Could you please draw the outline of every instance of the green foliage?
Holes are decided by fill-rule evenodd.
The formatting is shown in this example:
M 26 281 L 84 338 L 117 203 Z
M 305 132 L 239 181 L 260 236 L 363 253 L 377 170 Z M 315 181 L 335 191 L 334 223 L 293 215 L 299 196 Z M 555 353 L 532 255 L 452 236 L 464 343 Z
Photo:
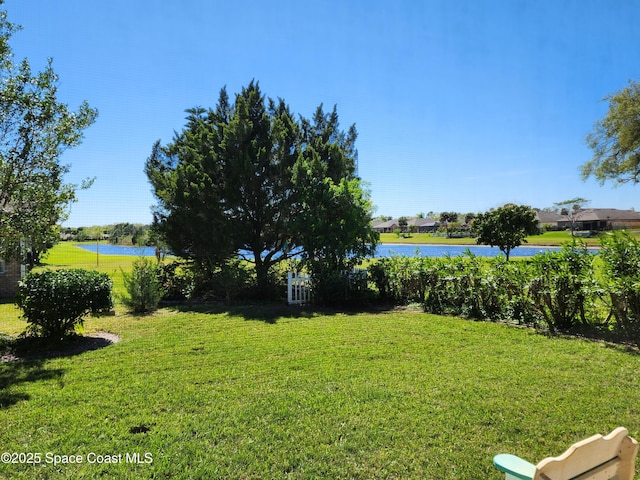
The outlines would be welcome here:
M 219 297 L 223 297 L 227 305 L 231 304 L 232 300 L 243 294 L 247 294 L 251 286 L 255 284 L 253 280 L 251 271 L 247 268 L 246 263 L 238 259 L 232 258 L 223 263 L 214 273 L 213 278 L 213 292 Z M 253 294 L 258 297 L 270 298 L 273 296 L 267 292 L 258 292 L 258 294 Z M 265 288 L 272 284 L 265 281 Z
M 458 213 L 456 212 L 442 212 L 439 218 L 440 222 L 444 222 L 448 223 L 453 222 L 457 222 L 458 220 Z
M 640 240 L 624 232 L 616 232 L 603 237 L 600 255 L 602 262 L 581 242 L 575 241 L 565 244 L 560 252 L 550 252 L 536 255 L 530 259 L 510 262 L 503 257 L 483 258 L 468 253 L 464 256 L 437 258 L 400 256 L 378 260 L 369 267 L 369 278 L 376 287 L 380 299 L 400 304 L 421 302 L 426 312 L 464 316 L 469 318 L 514 321 L 525 325 L 546 327 L 551 331 L 603 332 L 640 345 Z M 604 266 L 597 269 L 597 262 Z
M 536 255 L 532 261 L 533 275 L 529 282 L 529 294 L 534 309 L 546 323 L 551 330 L 569 330 L 579 325 L 586 326 L 591 325 L 590 310 L 596 299 L 593 295 L 597 290 L 593 261 L 593 257 L 582 243 L 575 242 L 564 246 L 561 252 L 552 252 Z
M 69 269 L 67 270 L 54 270 L 29 273 L 19 285 L 16 303 L 23 311 L 23 315 L 29 325 L 29 333 L 55 339 L 60 339 L 72 333 L 77 325 L 82 325 L 85 316 L 90 313 L 96 313 L 110 309 L 113 305 L 111 294 L 112 283 L 107 274 L 81 269 Z
M 194 262 L 175 261 L 159 267 L 158 277 L 163 289 L 163 299 L 170 301 L 214 299 L 224 300 L 229 305 L 235 298 L 246 298 L 265 297 L 264 292 L 255 293 L 257 288 L 254 273 L 247 263 L 239 259 L 231 259 L 216 267 L 213 271 L 205 272 Z M 284 291 L 286 287 L 274 277 L 269 283 L 275 289 Z M 267 298 L 278 294 L 276 293 L 269 293 Z M 282 272 L 277 272 L 282 276 L 287 275 Z
M 134 313 L 146 313 L 156 309 L 163 295 L 163 286 L 160 277 L 160 265 L 156 262 L 146 257 L 137 258 L 133 263 L 131 273 L 122 272 L 125 286 L 128 296 L 124 298 L 124 302 Z
M 497 246 L 506 256 L 508 261 L 512 249 L 526 242 L 526 237 L 540 233 L 536 216 L 535 211 L 527 206 L 511 204 L 507 204 L 502 207 L 494 209 L 482 214 L 478 214 L 473 224 L 473 231 L 477 238 L 477 243 L 493 246 Z
M 115 244 L 123 243 L 137 245 L 147 245 L 149 226 L 138 224 L 120 223 L 108 227 L 107 229 L 109 236 L 109 242 Z
M 197 268 L 192 268 L 188 262 L 180 261 L 175 261 L 160 266 L 158 275 L 164 294 L 162 299 L 172 301 L 179 301 L 197 298 L 206 290 L 209 280 L 206 275 L 202 275 L 202 271 Z
M 0 257 L 21 257 L 23 261 L 34 263 L 30 254 L 35 253 L 36 258 L 59 238 L 57 224 L 66 217 L 68 204 L 76 200 L 75 193 L 78 186 L 64 183 L 64 176 L 70 168 L 59 162 L 62 153 L 68 148 L 76 146 L 82 141 L 82 131 L 93 123 L 97 115 L 97 111 L 84 102 L 75 113 L 57 99 L 57 86 L 58 78 L 53 69 L 51 59 L 43 71 L 34 73 L 26 59 L 14 65 L 9 40 L 18 28 L 6 20 L 6 12 L 0 10 L 0 230 Z M 84 181 L 82 188 L 87 187 L 91 181 Z
M 604 118 L 595 123 L 593 132 L 587 136 L 587 143 L 593 152 L 593 158 L 582 166 L 582 176 L 585 180 L 593 175 L 602 185 L 605 181 L 610 180 L 617 184 L 631 182 L 637 184 L 640 180 L 640 83 L 631 81 L 627 87 L 605 98 L 609 103 L 609 108 Z
M 566 246 L 562 252 L 535 256 L 531 261 L 508 262 L 505 257 L 487 258 L 480 257 L 467 252 L 464 256 L 439 258 L 419 257 L 397 257 L 381 259 L 369 267 L 370 278 L 375 285 L 381 298 L 401 304 L 421 302 L 425 310 L 430 313 L 460 315 L 468 318 L 513 321 L 529 325 L 545 324 L 551 329 L 567 330 L 577 325 L 587 326 L 593 323 L 595 296 L 599 291 L 594 279 L 593 257 L 583 245 Z
M 316 300 L 325 303 L 342 303 L 363 293 L 361 289 L 346 272 L 351 272 L 365 257 L 373 255 L 379 235 L 371 229 L 370 222 L 373 207 L 367 191 L 363 190 L 358 179 L 347 180 L 343 179 L 337 184 L 330 178 L 315 174 L 311 171 L 306 171 L 302 174 L 297 171 L 296 180 L 306 199 L 306 206 L 293 223 L 298 234 L 302 263 L 309 271 L 313 280 Z
M 353 126 L 346 132 L 340 130 L 336 108 L 328 114 L 319 106 L 312 119 L 296 120 L 283 100 L 275 101 L 264 97 L 256 82 L 251 82 L 230 103 L 226 90 L 222 88 L 216 109 L 195 108 L 188 111 L 187 125 L 168 146 L 155 145 L 145 168 L 158 202 L 154 215 L 154 226 L 164 237 L 174 253 L 197 264 L 203 271 L 212 273 L 228 268 L 228 261 L 245 252 L 246 260 L 254 263 L 257 291 L 269 292 L 273 266 L 302 252 L 314 261 L 331 257 L 337 265 L 350 263 L 367 254 L 377 238 L 370 229 L 372 205 L 355 174 L 357 132 Z
M 638 239 L 624 232 L 612 232 L 601 239 L 602 246 L 600 254 L 604 260 L 604 274 L 606 284 L 605 288 L 609 296 L 611 312 L 616 320 L 616 325 L 626 338 L 630 339 L 640 346 L 640 243 Z

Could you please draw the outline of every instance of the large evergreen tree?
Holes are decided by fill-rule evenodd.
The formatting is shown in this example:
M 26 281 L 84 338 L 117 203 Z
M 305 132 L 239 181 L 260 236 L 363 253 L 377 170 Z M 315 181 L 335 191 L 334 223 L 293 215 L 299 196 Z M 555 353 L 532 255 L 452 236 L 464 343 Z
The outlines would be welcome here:
M 353 125 L 346 133 L 340 130 L 336 108 L 328 115 L 319 106 L 313 118 L 296 120 L 283 100 L 266 99 L 256 82 L 252 82 L 230 101 L 226 89 L 222 88 L 216 109 L 190 109 L 185 128 L 166 147 L 156 143 L 146 165 L 146 171 L 158 202 L 155 213 L 155 226 L 165 237 L 170 248 L 177 254 L 212 270 L 236 255 L 243 255 L 254 263 L 258 287 L 267 288 L 271 267 L 276 263 L 302 253 L 305 259 L 327 258 L 327 248 L 342 258 L 363 258 L 377 239 L 370 233 L 371 203 L 355 176 L 357 152 L 355 148 L 356 132 Z M 339 235 L 331 235 L 328 227 L 346 223 L 350 226 Z M 323 236 L 322 249 L 317 239 Z
M 94 122 L 97 112 L 84 102 L 75 113 L 57 99 L 57 78 L 50 60 L 44 71 L 34 74 L 26 58 L 19 64 L 14 64 L 9 39 L 19 28 L 7 21 L 6 12 L 0 12 L 0 257 L 16 257 L 25 255 L 24 245 L 37 254 L 47 248 L 57 238 L 57 224 L 65 218 L 69 203 L 75 200 L 76 185 L 64 183 L 64 176 L 70 168 L 60 163 L 60 156 L 65 149 L 78 145 L 82 138 L 82 131 Z

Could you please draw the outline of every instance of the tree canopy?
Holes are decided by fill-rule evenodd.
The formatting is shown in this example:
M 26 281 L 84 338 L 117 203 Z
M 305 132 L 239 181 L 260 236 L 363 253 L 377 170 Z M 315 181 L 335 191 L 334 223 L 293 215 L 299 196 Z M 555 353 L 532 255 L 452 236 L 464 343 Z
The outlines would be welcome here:
M 473 223 L 473 229 L 474 233 L 477 237 L 477 243 L 492 246 L 496 246 L 504 253 L 508 261 L 512 249 L 526 242 L 526 236 L 540 234 L 535 211 L 528 206 L 511 204 L 507 204 L 503 206 L 484 213 L 478 214 Z
M 353 125 L 345 132 L 340 130 L 336 107 L 326 114 L 320 104 L 312 119 L 296 119 L 282 98 L 275 101 L 263 95 L 257 82 L 251 81 L 231 102 L 225 88 L 221 90 L 215 109 L 193 108 L 188 111 L 186 127 L 167 146 L 156 143 L 144 167 L 158 201 L 154 214 L 154 227 L 163 234 L 172 251 L 212 271 L 231 258 L 241 254 L 254 263 L 258 286 L 267 287 L 270 268 L 278 262 L 300 255 L 306 263 L 321 259 L 339 264 L 346 264 L 371 252 L 377 240 L 370 227 L 372 207 L 368 194 L 355 175 L 357 133 Z
M 554 207 L 558 210 L 561 215 L 566 215 L 571 225 L 571 234 L 575 231 L 577 222 L 583 214 L 585 206 L 591 201 L 582 197 L 574 198 L 554 203 Z
M 608 179 L 616 184 L 640 182 L 640 83 L 631 80 L 626 88 L 604 98 L 609 102 L 609 108 L 604 118 L 596 122 L 593 131 L 588 135 L 586 140 L 593 153 L 593 158 L 582 166 L 581 170 L 584 181 L 592 175 L 603 185 Z
M 20 245 L 27 245 L 29 250 L 38 253 L 46 249 L 57 236 L 57 224 L 65 218 L 69 204 L 75 200 L 76 185 L 64 183 L 64 176 L 70 168 L 60 163 L 60 155 L 68 148 L 78 145 L 82 139 L 82 131 L 93 123 L 97 115 L 97 111 L 84 102 L 75 113 L 57 99 L 57 78 L 50 58 L 43 72 L 33 73 L 27 58 L 15 65 L 9 42 L 12 36 L 19 28 L 7 20 L 6 12 L 0 10 L 0 240 L 0 256 L 11 257 L 24 256 L 26 252 Z

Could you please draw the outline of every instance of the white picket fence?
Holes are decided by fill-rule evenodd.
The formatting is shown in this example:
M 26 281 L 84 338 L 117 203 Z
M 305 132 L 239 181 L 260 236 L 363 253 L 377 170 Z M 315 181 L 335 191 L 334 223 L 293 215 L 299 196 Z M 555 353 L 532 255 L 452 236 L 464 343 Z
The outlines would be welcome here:
M 312 297 L 311 282 L 311 278 L 309 275 L 298 272 L 288 272 L 288 305 L 303 305 L 311 302 Z
M 302 305 L 311 303 L 313 299 L 312 290 L 312 281 L 310 275 L 297 272 L 288 272 L 288 286 L 287 290 L 288 294 L 288 305 Z M 362 285 L 363 281 L 366 288 L 367 273 L 367 269 L 355 269 L 350 272 L 342 272 L 342 274 L 348 276 L 350 282 L 357 282 Z

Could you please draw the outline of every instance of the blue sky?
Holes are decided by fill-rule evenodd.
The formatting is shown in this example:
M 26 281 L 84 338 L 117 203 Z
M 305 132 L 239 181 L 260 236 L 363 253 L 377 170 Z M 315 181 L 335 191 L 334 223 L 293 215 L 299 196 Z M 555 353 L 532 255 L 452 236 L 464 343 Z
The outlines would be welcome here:
M 184 126 L 185 109 L 195 106 L 214 107 L 221 87 L 226 86 L 231 95 L 256 78 L 266 96 L 284 98 L 293 112 L 309 117 L 321 102 L 329 109 L 336 103 L 343 128 L 357 124 L 360 177 L 368 183 L 378 215 L 400 216 L 432 211 L 480 212 L 512 201 L 541 208 L 577 196 L 591 200 L 591 207 L 640 208 L 640 186 L 616 187 L 580 180 L 579 166 L 592 157 L 584 139 L 608 108 L 603 98 L 640 78 L 640 2 L 629 0 L 337 0 L 314 1 L 114 0 L 103 2 L 80 0 L 5 0 L 9 20 L 24 27 L 11 41 L 17 60 L 27 56 L 34 70 L 41 70 L 50 56 L 60 80 L 59 98 L 74 108 L 84 99 L 99 110 L 98 121 L 85 132 L 84 144 L 63 154 L 63 162 L 71 165 L 70 182 L 96 176 L 92 189 L 80 192 L 66 225 L 75 226 L 121 222 L 150 223 L 154 199 L 142 168 L 156 139 L 166 143 Z

